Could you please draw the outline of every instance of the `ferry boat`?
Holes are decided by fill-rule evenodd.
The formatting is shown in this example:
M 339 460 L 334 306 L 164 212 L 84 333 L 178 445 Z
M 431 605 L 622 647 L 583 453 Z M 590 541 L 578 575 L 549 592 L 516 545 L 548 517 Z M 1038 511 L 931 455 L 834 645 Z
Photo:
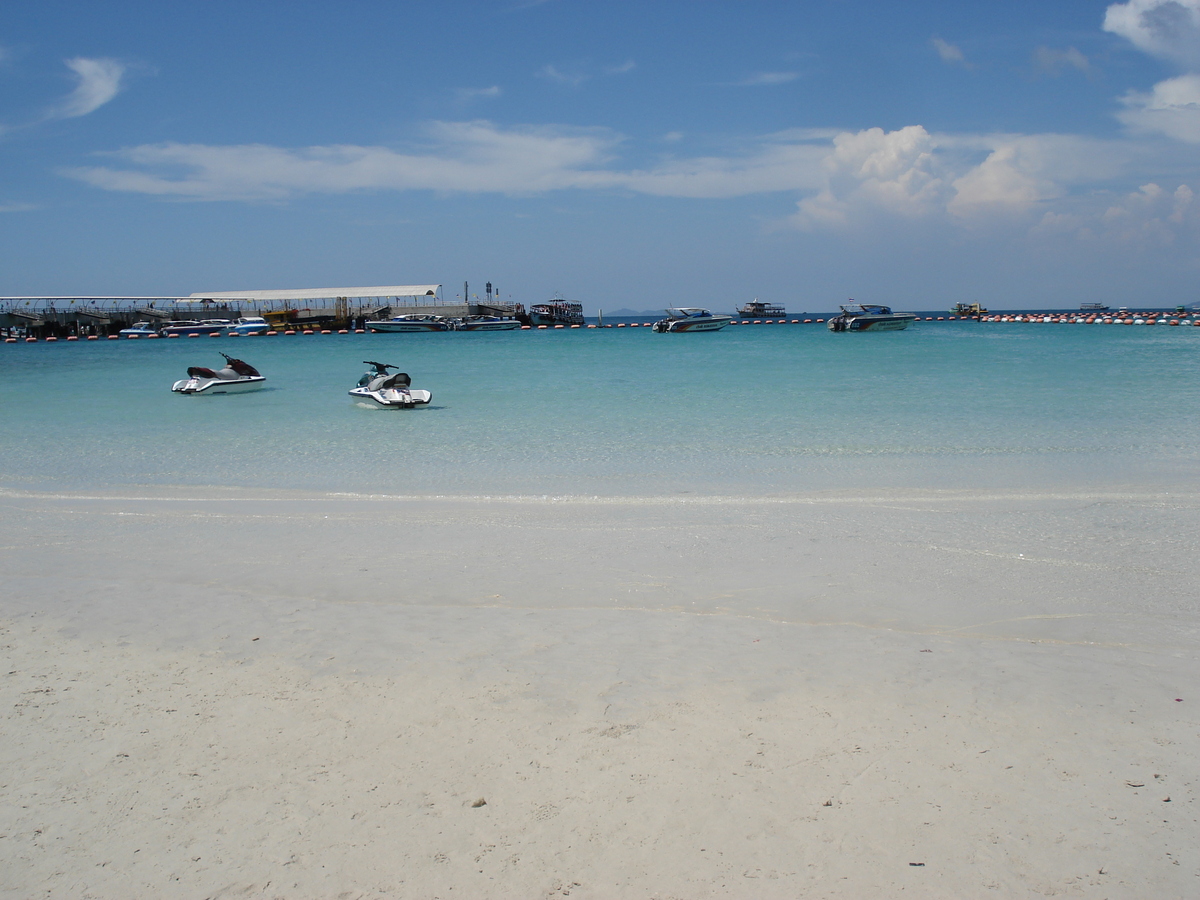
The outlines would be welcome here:
M 454 329 L 460 331 L 497 331 L 518 329 L 521 325 L 520 321 L 514 318 L 484 315 L 467 316 L 455 322 Z
M 1103 303 L 1097 302 L 1081 303 L 1080 306 L 1080 310 L 1083 311 L 1102 312 L 1107 311 L 1111 308 Z
M 952 316 L 965 317 L 979 316 L 988 313 L 987 309 L 977 302 L 968 304 L 964 302 L 956 303 L 949 311 Z
M 532 305 L 529 310 L 529 319 L 533 326 L 544 325 L 548 326 L 561 325 L 583 325 L 585 321 L 582 305 L 578 303 L 566 300 L 557 295 L 547 303 Z
M 715 315 L 706 308 L 669 308 L 665 311 L 668 317 L 653 323 L 652 330 L 659 333 L 707 332 L 720 330 L 733 321 L 733 316 Z
M 742 317 L 779 317 L 786 316 L 786 309 L 782 306 L 760 301 L 756 297 L 753 301 L 745 303 L 743 306 L 737 308 L 736 312 Z
M 856 332 L 905 330 L 917 317 L 913 313 L 894 313 L 890 307 L 877 304 L 864 304 L 851 302 L 840 306 L 842 312 L 828 320 L 827 327 L 833 332 L 851 331 Z
M 365 326 L 368 331 L 375 332 L 398 332 L 403 333 L 426 332 L 444 332 L 452 330 L 452 323 L 447 319 L 441 316 L 422 314 L 412 314 L 408 315 L 399 315 L 387 320 L 366 321 Z

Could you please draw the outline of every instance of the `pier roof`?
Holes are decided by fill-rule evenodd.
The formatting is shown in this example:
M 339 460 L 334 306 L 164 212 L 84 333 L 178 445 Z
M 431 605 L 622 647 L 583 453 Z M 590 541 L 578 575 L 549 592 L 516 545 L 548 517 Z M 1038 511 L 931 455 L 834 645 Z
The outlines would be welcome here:
M 425 285 L 406 285 L 279 290 L 262 290 L 204 293 L 193 293 L 190 297 L 194 299 L 220 299 L 271 300 L 293 300 L 383 297 L 408 297 L 437 296 L 441 287 L 439 283 Z

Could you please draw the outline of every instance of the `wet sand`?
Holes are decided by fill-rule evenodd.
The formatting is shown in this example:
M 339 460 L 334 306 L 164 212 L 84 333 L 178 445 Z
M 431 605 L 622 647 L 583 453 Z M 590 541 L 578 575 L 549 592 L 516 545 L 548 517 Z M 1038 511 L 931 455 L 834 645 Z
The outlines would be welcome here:
M 1188 897 L 1200 889 L 1198 591 L 1200 496 L 1125 486 L 1087 493 L 842 492 L 752 500 L 406 499 L 156 490 L 84 495 L 0 493 L 4 646 L 0 889 L 9 897 L 744 897 L 979 896 Z

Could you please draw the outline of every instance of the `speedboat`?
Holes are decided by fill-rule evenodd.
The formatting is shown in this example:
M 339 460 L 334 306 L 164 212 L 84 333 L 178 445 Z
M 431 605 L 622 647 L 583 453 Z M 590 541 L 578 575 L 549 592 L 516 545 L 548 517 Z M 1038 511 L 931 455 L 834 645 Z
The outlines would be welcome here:
M 903 330 L 918 317 L 914 314 L 893 312 L 890 307 L 877 304 L 863 304 L 851 302 L 841 306 L 841 313 L 831 318 L 826 326 L 834 332 L 851 331 L 855 332 L 870 331 L 888 331 Z
M 459 331 L 498 331 L 518 329 L 521 325 L 520 321 L 514 318 L 484 315 L 476 315 L 457 320 L 454 327 Z
M 547 303 L 532 305 L 529 310 L 529 319 L 533 326 L 581 325 L 585 324 L 585 319 L 582 304 L 564 299 L 557 295 Z
M 230 324 L 228 320 L 221 319 L 201 320 L 174 320 L 166 322 L 160 331 L 161 336 L 166 337 L 173 335 L 187 335 L 198 334 L 202 335 L 219 334 L 226 330 Z
M 412 314 L 408 315 L 399 315 L 387 320 L 366 321 L 365 326 L 371 332 L 443 332 L 451 330 L 451 323 L 445 318 L 440 316 L 423 314 Z
M 733 321 L 733 317 L 724 315 L 715 315 L 706 308 L 667 308 L 666 313 L 667 317 L 654 323 L 652 327 L 656 333 L 673 333 L 711 331 L 718 331 Z
M 786 309 L 782 306 L 760 301 L 756 297 L 754 300 L 743 305 L 736 310 L 741 317 L 781 317 L 786 315 Z
M 240 335 L 253 334 L 260 334 L 270 330 L 270 326 L 264 317 L 238 317 L 227 329 L 229 333 L 235 333 Z
M 119 336 L 127 338 L 132 337 L 143 337 L 158 336 L 158 329 L 148 321 L 134 322 L 131 327 L 122 329 L 118 332 Z
M 206 367 L 188 367 L 188 378 L 175 382 L 171 391 L 183 394 L 216 394 L 241 393 L 261 389 L 267 380 L 252 366 L 245 362 L 222 353 L 227 365 L 215 371 Z
M 409 409 L 430 403 L 432 396 L 430 391 L 410 389 L 411 380 L 408 374 L 400 372 L 389 374 L 389 370 L 396 369 L 396 366 L 373 361 L 363 361 L 372 369 L 362 375 L 357 386 L 349 392 L 350 396 L 380 408 Z

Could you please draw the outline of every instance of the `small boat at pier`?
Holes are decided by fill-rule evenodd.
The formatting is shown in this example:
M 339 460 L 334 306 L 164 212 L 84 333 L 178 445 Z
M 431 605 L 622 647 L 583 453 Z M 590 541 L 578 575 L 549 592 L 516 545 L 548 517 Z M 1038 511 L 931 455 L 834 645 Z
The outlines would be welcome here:
M 227 365 L 217 371 L 204 367 L 188 367 L 188 378 L 177 381 L 172 387 L 172 391 L 181 394 L 214 394 L 241 393 L 261 389 L 267 380 L 252 366 L 245 362 L 222 353 Z
M 243 335 L 250 334 L 260 334 L 270 330 L 270 326 L 264 317 L 238 317 L 228 328 L 228 333 Z
M 851 302 L 840 306 L 842 312 L 828 320 L 827 326 L 831 331 L 838 332 L 893 331 L 906 329 L 911 322 L 916 320 L 916 314 L 893 312 L 890 307 L 878 304 L 865 304 Z
M 388 370 L 397 369 L 396 366 L 373 361 L 363 361 L 372 368 L 362 375 L 357 386 L 349 392 L 350 396 L 380 408 L 411 409 L 421 405 L 427 405 L 432 399 L 431 391 L 411 389 L 411 378 L 407 373 L 399 372 L 390 375 Z
M 148 321 L 140 321 L 134 323 L 128 328 L 121 329 L 117 334 L 121 337 L 157 337 L 159 332 L 153 324 Z
M 481 331 L 500 331 L 517 329 L 521 327 L 520 321 L 515 318 L 486 315 L 474 315 L 457 320 L 454 325 L 455 330 L 472 332 Z
M 165 322 L 159 332 L 162 337 L 168 337 L 172 335 L 185 336 L 195 334 L 204 335 L 219 334 L 227 330 L 231 324 L 229 320 L 223 319 L 211 319 L 209 320 L 173 320 Z
M 654 323 L 651 329 L 658 333 L 704 332 L 720 330 L 733 321 L 733 316 L 715 315 L 706 308 L 669 308 L 665 310 L 667 317 Z
M 399 315 L 386 320 L 366 321 L 365 326 L 368 331 L 375 332 L 397 333 L 444 332 L 452 330 L 452 323 L 444 317 L 426 314 L 412 314 L 408 315 Z

